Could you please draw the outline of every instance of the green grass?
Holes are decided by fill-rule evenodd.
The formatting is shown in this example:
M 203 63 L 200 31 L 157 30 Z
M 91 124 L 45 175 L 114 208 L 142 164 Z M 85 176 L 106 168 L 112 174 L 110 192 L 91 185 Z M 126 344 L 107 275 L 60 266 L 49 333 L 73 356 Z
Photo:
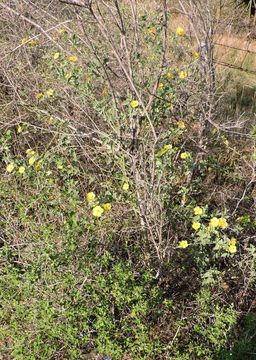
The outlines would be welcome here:
M 68 18 L 73 20 L 60 31 L 55 28 L 49 33 L 64 50 L 40 34 L 36 42 L 20 46 L 9 56 L 9 50 L 21 43 L 21 38 L 37 35 L 37 30 L 14 20 L 7 12 L 3 28 L 12 32 L 10 37 L 1 37 L 6 55 L 0 68 L 1 91 L 0 125 L 0 358 L 4 360 L 65 360 L 102 359 L 105 355 L 114 360 L 191 360 L 249 359 L 255 351 L 255 313 L 253 308 L 255 280 L 255 235 L 253 171 L 255 167 L 255 139 L 252 121 L 255 108 L 255 85 L 244 75 L 242 79 L 234 69 L 225 74 L 224 82 L 217 76 L 221 91 L 227 92 L 222 100 L 216 102 L 216 125 L 203 130 L 207 110 L 207 84 L 200 74 L 199 59 L 193 58 L 194 42 L 188 31 L 181 37 L 170 27 L 165 61 L 162 68 L 164 16 L 151 2 L 150 10 L 140 9 L 136 25 L 130 8 L 123 4 L 121 9 L 128 32 L 127 41 L 133 77 L 126 79 L 123 66 L 128 67 L 127 52 L 121 53 L 121 59 L 117 58 L 111 46 L 86 12 L 80 14 L 82 22 L 87 23 L 86 33 L 77 25 L 76 16 L 71 7 L 55 4 L 41 12 L 45 5 L 43 1 L 33 10 L 44 28 L 57 23 L 51 15 L 58 14 L 58 24 Z M 123 36 L 113 24 L 113 18 L 106 6 L 104 12 L 108 33 L 119 52 L 125 47 Z M 241 119 L 243 124 L 240 135 L 225 127 L 230 125 L 230 120 Z M 252 59 L 248 56 L 246 66 L 252 67 Z M 18 2 L 19 8 L 27 11 L 22 2 Z

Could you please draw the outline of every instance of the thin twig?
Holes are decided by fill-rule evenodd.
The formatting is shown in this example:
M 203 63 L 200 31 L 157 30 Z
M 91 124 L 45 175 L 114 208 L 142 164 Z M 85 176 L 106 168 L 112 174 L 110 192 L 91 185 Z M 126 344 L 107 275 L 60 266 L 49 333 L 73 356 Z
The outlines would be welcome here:
M 7 5 L 2 3 L 0 3 L 0 7 L 1 7 L 9 11 L 18 16 L 35 27 L 42 33 L 52 42 L 62 51 L 64 51 L 63 47 L 50 36 L 47 31 L 45 31 L 42 27 L 32 20 L 31 20 L 25 16 L 21 14 Z

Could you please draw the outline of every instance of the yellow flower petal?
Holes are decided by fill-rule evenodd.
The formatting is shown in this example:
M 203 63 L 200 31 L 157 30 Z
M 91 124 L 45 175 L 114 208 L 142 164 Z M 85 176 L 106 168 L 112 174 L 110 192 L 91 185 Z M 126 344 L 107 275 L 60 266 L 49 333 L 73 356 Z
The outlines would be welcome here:
M 187 78 L 188 75 L 186 71 L 180 71 L 179 73 L 179 77 L 180 79 L 184 79 Z
M 167 72 L 166 75 L 166 77 L 170 80 L 174 78 L 174 76 L 171 72 Z
M 103 89 L 101 93 L 101 96 L 104 97 L 108 96 L 108 90 L 107 89 Z
M 130 102 L 130 106 L 133 108 L 137 108 L 139 106 L 139 102 L 137 100 L 133 100 Z
M 33 165 L 35 163 L 36 159 L 36 157 L 35 156 L 31 156 L 28 161 L 29 163 L 29 165 Z
M 10 173 L 14 170 L 15 166 L 16 165 L 12 162 L 13 163 L 8 164 L 6 168 L 6 170 L 9 174 Z
M 201 225 L 199 222 L 193 222 L 192 224 L 192 228 L 196 231 L 200 229 Z
M 19 126 L 17 128 L 17 133 L 21 133 L 22 132 L 22 128 L 23 127 Z
M 29 148 L 29 150 L 28 148 L 25 152 L 28 156 L 32 156 L 35 155 L 35 151 L 34 150 Z
M 92 211 L 93 216 L 97 218 L 101 217 L 102 213 L 103 215 L 104 209 L 100 206 L 95 206 Z
M 237 249 L 236 245 L 234 245 L 230 244 L 229 249 L 228 249 L 231 254 L 234 254 L 237 250 Z
M 153 26 L 148 28 L 148 33 L 155 35 L 157 31 L 156 27 Z
M 219 220 L 219 225 L 218 223 L 219 227 L 221 227 L 222 229 L 226 229 L 228 226 L 227 220 L 225 218 L 221 217 Z
M 34 168 L 36 171 L 40 171 L 42 168 L 42 159 L 40 162 L 39 160 L 36 164 L 35 162 Z
M 184 249 L 188 247 L 188 243 L 187 240 L 182 240 L 181 242 L 180 240 L 178 247 Z
M 180 121 L 177 121 L 177 126 L 181 129 L 185 129 L 186 125 L 185 124 L 182 120 L 178 120 Z
M 220 226 L 219 225 L 219 219 L 215 217 L 213 217 L 210 221 L 209 226 L 213 228 Z
M 60 28 L 57 30 L 60 35 L 64 34 L 65 33 L 65 29 L 61 28 Z
M 189 158 L 190 156 L 191 155 L 187 152 L 183 152 L 180 154 L 180 158 L 183 160 L 185 160 Z
M 37 93 L 36 93 L 35 97 L 37 97 L 35 98 L 39 100 L 43 97 L 43 93 L 41 92 Z
M 76 55 L 72 55 L 68 57 L 68 59 L 69 61 L 74 63 L 78 61 L 78 57 Z
M 54 92 L 54 90 L 52 89 L 47 89 L 49 90 L 45 90 L 47 91 L 45 92 L 48 97 L 49 97 L 53 96 Z
M 184 28 L 183 28 L 180 26 L 179 25 L 176 29 L 176 35 L 180 36 L 184 36 L 185 35 L 185 31 Z
M 37 45 L 39 43 L 35 40 L 30 40 L 28 44 L 30 47 L 33 47 Z
M 53 57 L 55 61 L 56 60 L 59 58 L 60 54 L 59 52 L 56 52 Z
M 163 146 L 163 148 L 158 151 L 157 156 L 161 156 L 168 152 L 168 151 L 172 149 L 172 145 L 171 144 L 167 144 Z
M 125 192 L 129 190 L 129 183 L 125 182 L 122 187 L 123 191 L 125 191 Z
M 89 203 L 94 201 L 96 197 L 95 193 L 93 192 L 88 192 L 86 196 L 86 198 Z
M 194 214 L 196 215 L 200 215 L 199 216 L 203 214 L 203 209 L 201 207 L 197 206 L 192 210 L 194 210 Z
M 196 50 L 193 55 L 193 56 L 196 61 L 199 57 L 199 54 Z
M 231 246 L 232 244 L 233 246 L 236 245 L 237 241 L 235 238 L 231 238 L 229 242 Z
M 25 172 L 25 167 L 24 166 L 20 166 L 18 170 L 18 171 L 20 174 L 24 174 Z
M 109 203 L 104 203 L 102 206 L 104 210 L 109 211 L 111 210 L 111 204 Z

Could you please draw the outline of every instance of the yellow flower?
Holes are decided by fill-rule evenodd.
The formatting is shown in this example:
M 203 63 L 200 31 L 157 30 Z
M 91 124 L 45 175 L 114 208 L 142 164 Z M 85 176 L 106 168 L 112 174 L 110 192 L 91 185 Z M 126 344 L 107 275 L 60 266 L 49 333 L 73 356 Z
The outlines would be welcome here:
M 93 216 L 97 218 L 101 217 L 102 213 L 103 215 L 104 209 L 100 206 L 95 206 L 92 211 Z
M 229 248 L 228 249 L 231 254 L 234 254 L 237 250 L 237 249 L 236 245 L 230 244 Z
M 19 125 L 17 128 L 17 133 L 21 133 L 22 131 L 22 127 Z
M 109 211 L 111 210 L 111 204 L 109 203 L 104 203 L 102 206 L 104 210 Z
M 179 25 L 176 29 L 176 35 L 180 36 L 184 36 L 185 35 L 185 31 L 184 28 L 183 28 L 180 26 Z
M 94 201 L 96 197 L 95 193 L 93 192 L 89 192 L 88 194 L 87 192 L 86 198 L 89 203 Z
M 50 116 L 50 117 L 46 119 L 48 120 L 46 120 L 48 124 L 52 125 L 56 123 L 56 119 L 54 117 Z
M 201 225 L 199 222 L 193 222 L 192 224 L 192 228 L 196 231 L 200 229 Z
M 180 246 L 178 247 L 184 249 L 188 247 L 188 243 L 187 240 L 183 240 L 181 241 L 180 241 L 178 246 Z
M 183 152 L 180 154 L 180 158 L 183 160 L 185 160 L 189 158 L 190 156 L 191 155 L 187 152 Z
M 130 102 L 130 106 L 133 108 L 137 108 L 139 106 L 139 102 L 137 100 L 133 100 Z
M 168 79 L 173 79 L 174 77 L 174 75 L 170 72 L 168 72 L 167 71 L 166 76 Z
M 194 214 L 197 215 L 202 215 L 203 213 L 203 209 L 201 207 L 197 206 L 192 210 L 194 210 Z
M 226 229 L 228 226 L 228 224 L 225 218 L 221 217 L 218 221 L 219 221 L 219 224 L 218 224 L 222 229 Z
M 188 75 L 186 71 L 180 71 L 179 74 L 179 78 L 181 79 L 185 79 Z
M 36 163 L 35 163 L 34 167 L 36 171 L 40 171 L 42 168 L 42 161 L 43 160 L 39 161 Z
M 165 153 L 172 149 L 172 145 L 171 144 L 167 144 L 163 146 L 163 148 L 158 151 L 157 155 L 160 156 L 164 155 Z
M 28 44 L 30 47 L 33 47 L 37 45 L 39 43 L 35 40 L 30 40 Z
M 35 156 L 31 156 L 28 161 L 29 163 L 29 165 L 33 165 L 35 163 L 36 159 L 36 157 Z
M 74 63 L 78 61 L 78 57 L 76 55 L 72 55 L 68 57 L 68 59 L 69 61 Z
M 164 86 L 164 84 L 163 83 L 159 83 L 158 88 L 160 90 L 162 90 Z
M 65 29 L 61 28 L 59 30 L 58 28 L 58 33 L 61 35 L 65 33 Z
M 199 57 L 199 54 L 196 50 L 193 55 L 193 56 L 196 61 Z
M 215 228 L 213 227 L 218 227 L 219 225 L 219 219 L 215 217 L 213 217 L 210 221 L 209 226 Z
M 237 242 L 237 240 L 236 239 L 232 237 L 229 242 L 230 246 L 233 245 L 231 246 L 235 246 Z
M 43 97 L 43 93 L 41 92 L 37 93 L 35 96 L 37 100 L 38 98 L 38 100 L 42 98 Z
M 123 191 L 125 191 L 125 192 L 129 190 L 129 183 L 125 182 L 122 187 Z
M 186 125 L 185 124 L 182 120 L 178 120 L 180 121 L 177 121 L 177 126 L 181 129 L 185 129 Z
M 28 156 L 32 156 L 35 155 L 35 151 L 34 150 L 29 148 L 29 150 L 28 148 L 25 152 Z
M 155 35 L 157 31 L 156 27 L 152 26 L 153 27 L 148 28 L 148 33 Z
M 6 170 L 9 174 L 10 173 L 14 170 L 15 166 L 16 165 L 12 162 L 13 163 L 8 164 L 6 168 Z
M 35 155 L 35 151 L 31 149 L 27 149 L 26 152 L 26 153 L 28 156 L 32 156 Z
M 53 57 L 55 61 L 56 60 L 59 58 L 60 54 L 59 52 L 56 52 Z
M 21 43 L 24 44 L 29 40 L 27 39 L 29 38 L 25 37 L 21 39 Z
M 109 96 L 108 95 L 108 90 L 106 88 L 102 90 L 101 95 L 103 97 Z
M 24 166 L 20 166 L 18 170 L 18 171 L 20 174 L 24 174 L 25 172 L 25 167 Z
M 47 91 L 45 92 L 47 96 L 50 96 L 48 97 L 53 96 L 54 92 L 54 90 L 52 89 L 47 89 L 49 90 L 45 90 Z

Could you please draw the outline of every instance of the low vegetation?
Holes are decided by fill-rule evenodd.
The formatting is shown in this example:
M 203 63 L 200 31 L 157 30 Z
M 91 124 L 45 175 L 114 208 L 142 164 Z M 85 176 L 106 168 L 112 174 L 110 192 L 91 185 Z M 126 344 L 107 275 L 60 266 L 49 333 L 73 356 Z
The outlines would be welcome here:
M 7 0 L 0 3 L 1 54 L 0 69 L 0 309 L 0 358 L 4 360 L 94 359 L 117 360 L 159 359 L 180 360 L 250 360 L 256 357 L 256 307 L 255 300 L 256 264 L 256 230 L 255 207 L 256 156 L 255 97 L 256 92 L 255 41 L 250 35 L 255 18 L 249 16 L 246 7 L 240 8 L 239 17 L 228 1 L 223 1 L 221 8 L 218 1 L 94 1 L 68 0 L 57 2 L 19 0 L 14 2 Z

